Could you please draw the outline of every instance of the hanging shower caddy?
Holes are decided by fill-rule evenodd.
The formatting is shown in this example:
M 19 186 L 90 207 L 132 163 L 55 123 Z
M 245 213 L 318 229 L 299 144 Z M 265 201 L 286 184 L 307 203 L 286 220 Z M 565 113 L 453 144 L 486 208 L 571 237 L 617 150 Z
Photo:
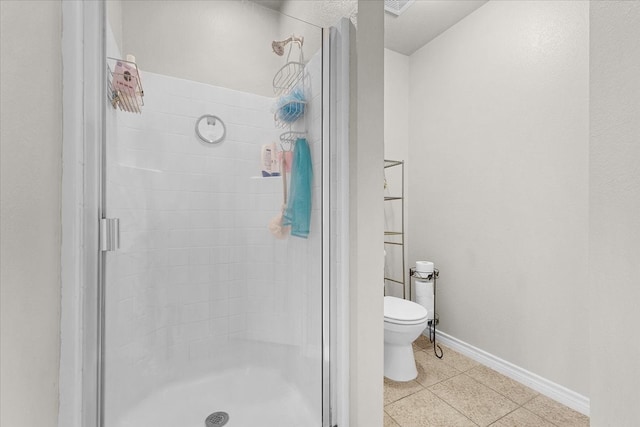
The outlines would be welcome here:
M 285 64 L 278 70 L 273 79 L 273 88 L 276 96 L 280 96 L 290 92 L 304 76 L 305 67 L 302 48 L 304 42 L 304 38 L 293 35 L 287 39 L 282 41 L 276 41 L 272 42 L 272 48 L 277 55 L 282 56 L 284 52 L 284 47 L 288 44 L 290 44 Z M 294 43 L 299 47 L 299 56 L 297 61 L 290 59 Z
M 271 43 L 274 53 L 280 56 L 284 55 L 285 45 L 289 45 L 286 62 L 276 73 L 273 79 L 273 86 L 274 94 L 279 97 L 276 106 L 274 114 L 274 122 L 276 127 L 286 129 L 280 136 L 281 147 L 283 151 L 291 151 L 296 140 L 307 136 L 305 123 L 303 130 L 294 129 L 294 124 L 305 117 L 307 107 L 306 94 L 306 68 L 302 49 L 305 38 L 292 35 L 288 39 Z M 295 44 L 299 51 L 297 59 L 290 59 Z
M 410 276 L 410 286 L 409 285 L 410 294 L 409 299 L 412 300 L 412 294 L 411 290 L 413 286 L 411 279 L 427 281 L 433 281 L 433 296 L 434 318 L 429 320 L 427 326 L 429 333 L 429 340 L 433 345 L 433 349 L 435 356 L 441 359 L 443 356 L 443 351 L 440 346 L 436 342 L 436 327 L 439 323 L 439 317 L 436 310 L 437 279 L 439 276 L 439 270 L 434 268 L 433 272 L 426 273 L 418 271 L 415 267 L 411 267 L 409 272 Z
M 128 55 L 126 60 L 108 57 L 107 60 L 107 96 L 109 101 L 113 108 L 128 112 L 140 113 L 143 105 L 144 92 L 142 87 L 139 70 L 134 58 L 132 55 Z

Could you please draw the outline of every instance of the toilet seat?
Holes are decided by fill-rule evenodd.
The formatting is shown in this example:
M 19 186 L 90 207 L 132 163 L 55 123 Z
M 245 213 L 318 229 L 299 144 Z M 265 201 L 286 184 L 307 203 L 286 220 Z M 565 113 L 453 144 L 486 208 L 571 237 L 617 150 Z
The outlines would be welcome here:
M 384 296 L 384 321 L 390 323 L 402 325 L 413 325 L 422 323 L 427 319 L 428 313 L 424 307 L 414 302 L 390 296 Z

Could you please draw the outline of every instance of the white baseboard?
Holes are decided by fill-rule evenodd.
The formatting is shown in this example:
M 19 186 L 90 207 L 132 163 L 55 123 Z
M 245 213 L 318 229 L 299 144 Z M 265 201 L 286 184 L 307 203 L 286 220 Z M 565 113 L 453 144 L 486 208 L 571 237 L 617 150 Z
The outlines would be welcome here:
M 552 399 L 585 415 L 589 416 L 590 408 L 590 402 L 589 398 L 526 370 L 500 358 L 445 333 L 437 331 L 437 341 L 466 356 L 506 376 L 527 386 L 543 395 Z

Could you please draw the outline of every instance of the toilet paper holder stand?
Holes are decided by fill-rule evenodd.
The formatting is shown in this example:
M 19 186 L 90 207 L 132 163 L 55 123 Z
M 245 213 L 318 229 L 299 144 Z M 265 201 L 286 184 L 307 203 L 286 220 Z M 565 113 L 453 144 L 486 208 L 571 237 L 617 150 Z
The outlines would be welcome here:
M 434 271 L 428 273 L 417 271 L 415 267 L 409 269 L 410 282 L 409 291 L 409 300 L 412 300 L 413 279 L 429 281 L 433 281 L 433 294 L 434 318 L 429 320 L 427 326 L 429 333 L 429 339 L 433 346 L 433 350 L 436 357 L 440 359 L 443 357 L 443 351 L 440 346 L 436 342 L 436 327 L 439 322 L 439 317 L 436 310 L 437 279 L 439 276 L 439 270 L 434 268 Z

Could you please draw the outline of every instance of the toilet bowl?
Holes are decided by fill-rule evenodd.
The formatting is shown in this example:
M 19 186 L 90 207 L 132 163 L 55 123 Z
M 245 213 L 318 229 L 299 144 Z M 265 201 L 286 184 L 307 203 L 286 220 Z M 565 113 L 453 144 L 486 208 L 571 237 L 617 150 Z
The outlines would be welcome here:
M 384 296 L 384 376 L 395 381 L 409 381 L 417 378 L 417 372 L 412 344 L 425 329 L 428 321 L 428 312 L 424 307 L 414 302 L 390 296 Z

